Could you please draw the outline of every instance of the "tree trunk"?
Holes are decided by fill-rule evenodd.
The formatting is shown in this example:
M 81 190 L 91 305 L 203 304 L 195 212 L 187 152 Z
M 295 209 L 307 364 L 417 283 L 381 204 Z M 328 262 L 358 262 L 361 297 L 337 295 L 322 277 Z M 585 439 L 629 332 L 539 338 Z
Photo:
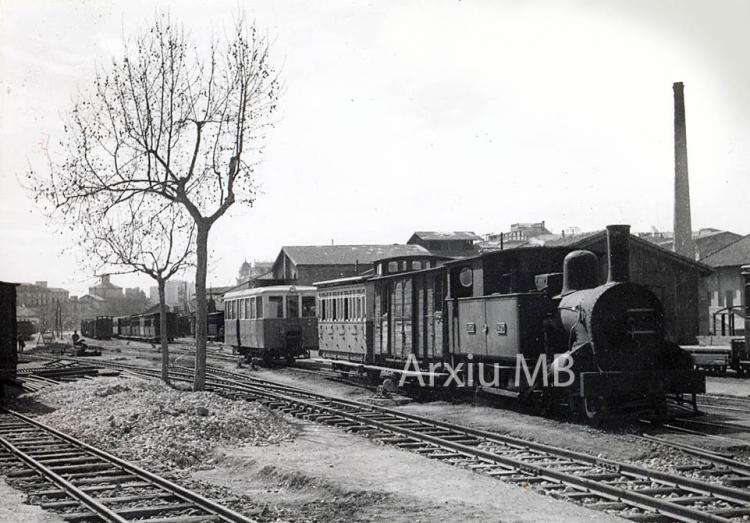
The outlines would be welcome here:
M 169 354 L 168 343 L 167 320 L 167 307 L 165 299 L 165 279 L 158 279 L 159 304 L 160 318 L 160 338 L 162 358 L 162 380 L 169 384 Z
M 208 234 L 211 226 L 199 222 L 197 230 L 196 247 L 197 262 L 195 283 L 196 287 L 196 343 L 195 370 L 193 390 L 200 391 L 205 389 L 206 369 L 207 313 L 207 303 L 206 286 L 208 253 L 207 252 Z

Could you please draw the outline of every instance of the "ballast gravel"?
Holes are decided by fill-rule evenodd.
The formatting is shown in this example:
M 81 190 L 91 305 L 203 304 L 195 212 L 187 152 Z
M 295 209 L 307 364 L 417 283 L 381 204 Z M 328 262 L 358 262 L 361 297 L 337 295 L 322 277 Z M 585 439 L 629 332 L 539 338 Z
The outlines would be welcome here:
M 228 399 L 211 392 L 178 391 L 159 381 L 123 378 L 119 377 L 76 382 L 48 388 L 27 397 L 58 408 L 53 412 L 39 416 L 38 420 L 59 430 L 131 461 L 148 463 L 149 469 L 160 468 L 180 469 L 186 471 L 210 468 L 222 459 L 222 453 L 217 450 L 222 445 L 270 445 L 295 438 L 299 431 L 298 426 L 262 406 L 245 401 Z

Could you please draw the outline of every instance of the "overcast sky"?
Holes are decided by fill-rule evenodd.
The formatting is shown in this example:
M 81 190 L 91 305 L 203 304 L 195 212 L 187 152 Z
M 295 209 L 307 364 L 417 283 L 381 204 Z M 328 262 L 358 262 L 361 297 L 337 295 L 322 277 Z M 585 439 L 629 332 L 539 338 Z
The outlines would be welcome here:
M 41 217 L 20 181 L 28 165 L 43 169 L 42 146 L 60 137 L 61 119 L 77 92 L 90 86 L 96 68 L 121 52 L 123 35 L 139 31 L 164 9 L 199 41 L 230 27 L 240 7 L 275 39 L 273 55 L 285 82 L 279 125 L 269 135 L 264 163 L 257 173 L 263 191 L 254 208 L 235 209 L 211 230 L 209 285 L 233 283 L 242 259 L 273 259 L 283 244 L 404 243 L 414 230 L 470 230 L 479 233 L 507 230 L 512 222 L 544 220 L 554 233 L 570 226 L 592 231 L 610 223 L 630 223 L 635 231 L 672 229 L 673 139 L 672 82 L 684 81 L 685 87 L 693 226 L 721 228 L 749 234 L 750 156 L 750 2 L 744 1 L 397 1 L 294 1 L 128 2 L 0 0 L 0 243 L 0 280 L 23 281 L 46 280 L 80 294 L 94 279 L 77 268 L 74 253 L 60 253 L 69 240 Z M 120 285 L 151 285 L 146 278 L 114 277 Z

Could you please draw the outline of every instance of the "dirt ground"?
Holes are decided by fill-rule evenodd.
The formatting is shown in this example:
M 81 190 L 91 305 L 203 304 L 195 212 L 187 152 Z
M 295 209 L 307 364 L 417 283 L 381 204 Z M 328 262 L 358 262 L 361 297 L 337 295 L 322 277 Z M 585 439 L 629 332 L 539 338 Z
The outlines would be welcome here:
M 430 460 L 404 450 L 380 445 L 367 439 L 330 428 L 289 418 L 299 429 L 292 439 L 260 446 L 225 444 L 210 450 L 210 466 L 197 466 L 175 472 L 174 478 L 236 508 L 241 506 L 245 513 L 260 521 L 314 521 L 318 522 L 371 521 L 422 522 L 444 520 L 467 521 L 615 521 L 620 519 L 601 512 L 596 512 L 540 494 L 531 489 L 513 485 L 443 463 Z M 317 379 L 310 374 L 299 377 L 290 370 L 259 370 L 252 374 L 296 381 L 314 388 L 337 389 L 338 393 L 361 398 L 370 395 L 370 391 Z M 54 515 L 45 516 L 43 511 L 21 504 L 22 494 L 2 497 L 0 503 L 0 521 L 58 521 Z M 48 390 L 33 397 L 37 403 L 47 396 L 51 407 L 66 408 L 64 404 L 76 402 L 76 394 L 65 393 L 66 387 L 87 390 L 90 386 L 81 383 L 56 385 L 60 392 Z M 85 402 L 92 419 L 108 416 L 116 421 L 120 417 L 130 419 L 133 406 L 123 408 L 122 416 L 118 412 L 118 402 L 99 402 L 105 412 L 96 412 L 97 402 Z M 121 346 L 112 342 L 112 348 L 119 347 L 120 352 L 106 352 L 103 357 L 135 359 L 135 348 L 142 349 L 137 363 L 156 362 L 148 346 Z M 124 434 L 121 442 L 112 442 L 111 452 L 128 457 L 133 454 L 124 442 L 128 437 Z M 168 467 L 166 463 L 151 463 L 162 474 Z M 61 418 L 53 413 L 45 416 L 50 425 Z M 71 412 L 80 412 L 80 405 L 70 405 Z M 97 443 L 109 441 L 102 437 Z M 119 378 L 125 383 L 133 380 Z
M 610 516 L 556 500 L 529 490 L 427 459 L 406 451 L 376 444 L 366 439 L 323 426 L 300 422 L 300 431 L 295 438 L 268 446 L 219 446 L 212 454 L 222 456 L 211 469 L 192 471 L 184 480 L 225 498 L 242 498 L 244 507 L 252 506 L 250 514 L 261 521 L 431 521 L 447 519 L 473 521 L 604 521 Z M 469 400 L 416 402 L 403 397 L 404 401 L 384 401 L 385 406 L 424 416 L 551 444 L 589 454 L 658 468 L 665 459 L 663 446 L 640 439 L 645 427 L 636 424 L 597 428 L 579 423 L 528 415 L 509 406 L 503 408 Z M 301 386 L 313 391 L 359 401 L 373 401 L 370 390 L 333 381 L 314 373 L 292 368 L 256 369 L 238 368 L 235 362 L 214 360 L 211 364 L 266 379 Z M 95 343 L 104 347 L 104 359 L 125 359 L 141 365 L 158 365 L 160 356 L 149 343 L 113 341 Z M 707 384 L 708 393 L 741 396 L 750 395 L 750 380 L 708 377 Z M 189 345 L 174 344 L 172 354 L 173 362 L 192 367 L 192 357 L 178 354 Z M 719 440 L 705 442 L 685 437 L 684 443 L 721 447 Z M 726 413 L 725 419 L 750 419 L 750 414 Z M 210 349 L 229 355 L 230 351 L 215 343 Z
M 25 496 L 21 493 L 8 486 L 4 480 L 0 477 L 0 521 L 11 523 L 61 523 L 65 521 L 55 514 L 47 512 L 38 507 L 25 504 L 24 501 Z
M 378 445 L 362 438 L 333 429 L 312 424 L 305 424 L 303 431 L 295 440 L 264 448 L 256 447 L 224 449 L 228 457 L 215 469 L 195 472 L 194 478 L 224 486 L 237 493 L 243 493 L 264 506 L 263 516 L 296 519 L 299 507 L 321 502 L 329 505 L 330 513 L 319 514 L 319 521 L 389 521 L 393 522 L 468 521 L 620 521 L 602 512 L 594 512 L 538 494 L 529 489 L 503 483 L 485 476 L 427 459 L 406 451 Z

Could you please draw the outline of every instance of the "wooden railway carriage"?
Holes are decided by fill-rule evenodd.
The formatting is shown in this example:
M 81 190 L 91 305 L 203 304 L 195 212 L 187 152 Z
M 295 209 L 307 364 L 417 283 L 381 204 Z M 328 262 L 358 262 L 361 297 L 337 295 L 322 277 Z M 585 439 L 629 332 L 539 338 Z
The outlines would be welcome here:
M 160 316 L 159 312 L 154 312 L 116 318 L 114 322 L 117 337 L 124 339 L 129 339 L 156 342 L 160 341 Z M 178 334 L 178 321 L 177 314 L 172 312 L 167 312 L 167 335 L 170 342 L 174 340 Z
M 403 362 L 411 355 L 426 362 L 444 359 L 445 347 L 444 299 L 445 293 L 445 272 L 442 265 L 448 258 L 433 256 L 412 256 L 377 260 L 376 265 L 377 275 L 371 279 L 375 296 L 374 319 L 374 340 L 372 362 L 380 364 Z
M 316 288 L 312 286 L 281 285 L 239 290 L 224 295 L 225 321 L 224 334 L 226 343 L 236 348 L 240 353 L 249 357 L 260 356 L 267 362 L 277 358 L 283 358 L 291 361 L 295 358 L 309 356 L 309 350 L 318 350 L 318 324 L 316 314 Z
M 318 290 L 318 330 L 319 344 L 318 353 L 321 358 L 342 359 L 355 362 L 372 362 L 373 318 L 374 301 L 372 284 L 368 282 L 370 276 L 359 276 L 314 283 Z

